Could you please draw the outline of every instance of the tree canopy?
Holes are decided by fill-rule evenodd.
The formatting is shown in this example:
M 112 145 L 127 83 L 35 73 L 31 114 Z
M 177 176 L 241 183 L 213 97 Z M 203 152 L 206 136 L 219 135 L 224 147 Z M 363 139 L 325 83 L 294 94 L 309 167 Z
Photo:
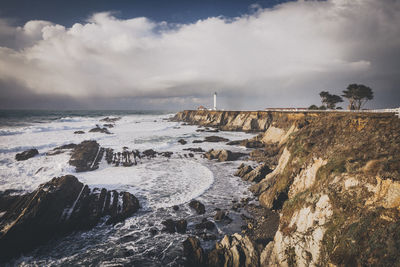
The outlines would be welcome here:
M 322 103 L 326 105 L 327 108 L 331 109 L 335 109 L 337 103 L 343 102 L 343 100 L 340 96 L 332 94 L 326 91 L 322 91 L 320 94 L 321 99 Z
M 341 95 L 349 100 L 349 109 L 352 110 L 360 110 L 364 104 L 368 101 L 373 99 L 373 93 L 371 88 L 367 86 L 360 84 L 350 84 L 345 91 L 344 89 L 343 91 L 343 95 Z

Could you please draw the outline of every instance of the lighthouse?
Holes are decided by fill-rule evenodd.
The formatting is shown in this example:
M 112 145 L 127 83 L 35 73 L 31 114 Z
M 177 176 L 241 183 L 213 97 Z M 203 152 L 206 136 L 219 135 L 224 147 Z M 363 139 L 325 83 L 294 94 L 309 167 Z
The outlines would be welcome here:
M 217 92 L 215 92 L 214 95 L 214 108 L 212 109 L 217 110 L 217 99 L 216 101 L 217 96 Z

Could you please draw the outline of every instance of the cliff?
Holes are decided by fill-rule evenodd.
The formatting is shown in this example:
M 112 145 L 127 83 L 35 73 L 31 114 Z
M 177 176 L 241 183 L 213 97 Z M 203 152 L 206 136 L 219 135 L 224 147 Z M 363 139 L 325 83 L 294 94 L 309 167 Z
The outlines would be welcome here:
M 218 127 L 223 130 L 237 130 L 261 132 L 255 139 L 263 143 L 264 147 L 258 150 L 258 154 L 269 155 L 274 150 L 275 164 L 268 155 L 264 161 L 274 169 L 260 181 L 252 185 L 250 189 L 259 199 L 261 205 L 266 208 L 278 211 L 280 215 L 279 228 L 272 241 L 251 246 L 258 247 L 258 265 L 263 266 L 396 266 L 400 265 L 400 128 L 400 119 L 390 113 L 337 113 L 266 112 L 262 111 L 250 112 L 216 111 L 184 111 L 177 114 L 174 119 L 193 124 Z M 219 257 L 234 266 L 233 250 L 247 251 L 238 243 L 221 242 L 216 247 Z M 260 223 L 261 227 L 269 227 Z

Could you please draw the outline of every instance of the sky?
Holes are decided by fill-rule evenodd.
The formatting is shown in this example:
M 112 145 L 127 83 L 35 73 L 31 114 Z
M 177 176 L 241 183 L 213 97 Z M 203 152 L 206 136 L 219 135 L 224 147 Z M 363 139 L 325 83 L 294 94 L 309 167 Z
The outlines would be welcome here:
M 307 107 L 313 104 L 321 105 L 319 92 L 324 91 L 339 95 L 351 83 L 364 84 L 372 88 L 375 97 L 364 108 L 391 108 L 400 106 L 400 0 L 370 0 L 282 1 L 274 0 L 254 1 L 248 0 L 236 1 L 122 0 L 55 1 L 1 0 L 0 5 L 0 109 L 145 109 L 172 110 L 193 109 L 200 105 L 212 108 L 212 93 L 218 92 L 218 107 L 228 110 L 252 110 L 270 107 Z

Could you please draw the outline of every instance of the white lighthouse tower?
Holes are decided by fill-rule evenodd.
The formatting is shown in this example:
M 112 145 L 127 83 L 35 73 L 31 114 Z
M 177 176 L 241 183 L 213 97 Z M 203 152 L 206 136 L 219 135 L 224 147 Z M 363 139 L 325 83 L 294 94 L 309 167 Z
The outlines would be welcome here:
M 217 110 L 217 99 L 216 101 L 217 96 L 217 92 L 215 92 L 214 95 L 214 108 L 212 109 Z

